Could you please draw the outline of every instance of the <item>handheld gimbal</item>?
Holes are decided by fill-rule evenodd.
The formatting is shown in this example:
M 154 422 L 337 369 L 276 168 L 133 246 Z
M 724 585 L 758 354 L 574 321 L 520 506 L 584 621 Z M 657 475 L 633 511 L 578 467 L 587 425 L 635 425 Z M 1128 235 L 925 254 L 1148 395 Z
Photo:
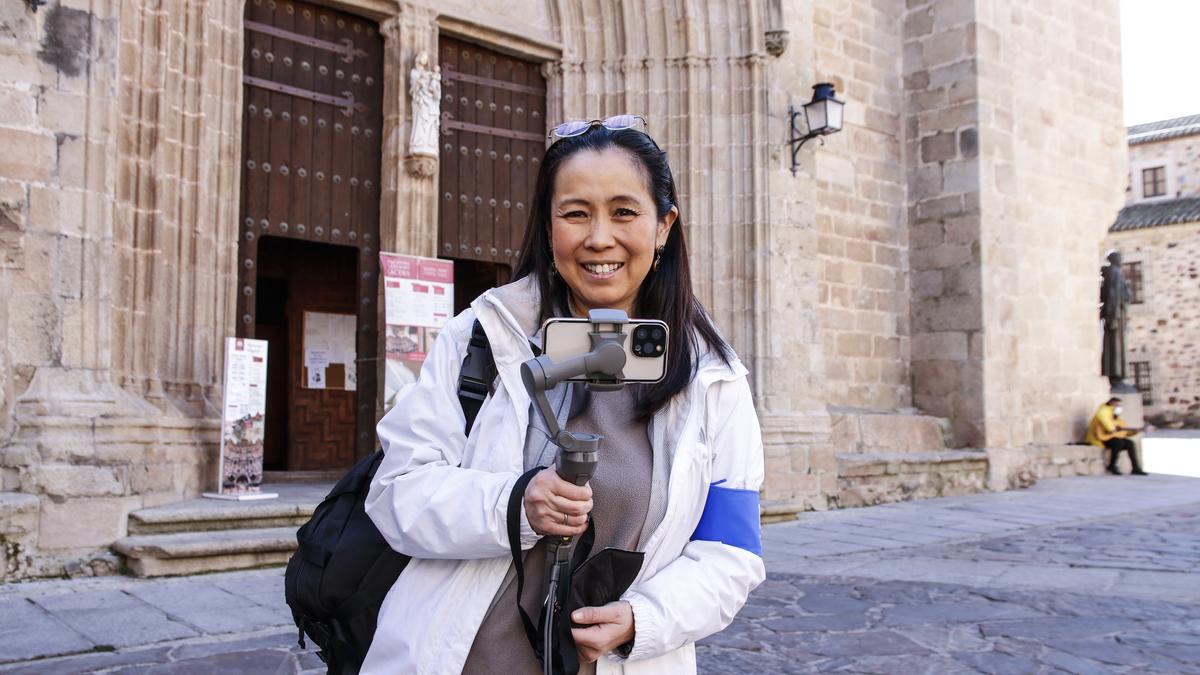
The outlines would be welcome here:
M 555 363 L 549 356 L 543 355 L 522 364 L 521 372 L 524 385 L 546 425 L 550 440 L 559 450 L 556 460 L 556 471 L 563 480 L 582 486 L 590 480 L 597 466 L 599 445 L 603 437 L 594 434 L 572 432 L 560 427 L 546 395 L 548 390 L 569 379 L 585 376 L 588 389 L 595 391 L 613 391 L 623 388 L 622 373 L 626 362 L 625 341 L 628 337 L 624 330 L 629 318 L 624 311 L 608 309 L 589 310 L 588 318 L 592 326 L 590 352 Z M 543 671 L 548 675 L 552 672 L 554 619 L 561 607 L 573 549 L 572 537 L 555 537 L 551 543 L 552 564 L 543 624 Z

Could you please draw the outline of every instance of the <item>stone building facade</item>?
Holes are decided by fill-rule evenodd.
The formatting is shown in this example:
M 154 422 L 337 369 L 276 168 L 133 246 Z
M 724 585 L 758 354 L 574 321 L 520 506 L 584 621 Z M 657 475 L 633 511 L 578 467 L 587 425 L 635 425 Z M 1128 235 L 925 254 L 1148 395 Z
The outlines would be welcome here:
M 315 4 L 345 14 L 382 44 L 377 249 L 436 256 L 450 195 L 437 171 L 405 162 L 410 114 L 406 79 L 417 55 L 456 40 L 535 67 L 520 92 L 544 90 L 544 122 L 638 112 L 673 159 L 699 294 L 751 371 L 767 454 L 766 515 L 779 518 L 803 510 L 1019 484 L 1028 456 L 1052 464 L 1056 447 L 1079 438 L 1094 402 L 1105 395 L 1094 316 L 1095 266 L 1106 224 L 1120 208 L 1124 166 L 1116 0 L 985 3 L 968 0 L 758 0 L 754 2 L 519 0 L 342 0 Z M 251 260 L 238 254 L 254 224 L 240 222 L 246 143 L 253 143 L 246 20 L 262 8 L 292 14 L 290 0 L 54 0 L 38 9 L 13 1 L 0 6 L 0 326 L 0 531 L 7 578 L 104 570 L 107 547 L 128 533 L 128 513 L 195 495 L 214 484 L 224 336 L 244 335 Z M 825 80 L 847 101 L 844 131 L 802 148 L 798 172 L 791 171 L 788 111 Z M 374 286 L 362 298 L 380 306 Z
M 1133 126 L 1128 129 L 1129 159 L 1129 178 L 1126 207 L 1119 213 L 1105 241 L 1106 248 L 1120 251 L 1133 296 L 1128 315 L 1128 380 L 1142 391 L 1145 414 L 1150 421 L 1172 426 L 1200 427 L 1200 272 L 1200 114 Z

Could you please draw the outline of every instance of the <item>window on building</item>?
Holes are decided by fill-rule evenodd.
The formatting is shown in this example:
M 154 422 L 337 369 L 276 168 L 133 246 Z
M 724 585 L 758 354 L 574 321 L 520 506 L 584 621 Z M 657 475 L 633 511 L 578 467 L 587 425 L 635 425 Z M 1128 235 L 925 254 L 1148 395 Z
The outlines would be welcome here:
M 1142 195 L 1146 198 L 1166 195 L 1166 170 L 1165 166 L 1146 168 L 1142 172 L 1143 188 Z
M 1142 394 L 1142 402 L 1144 406 L 1149 406 L 1153 404 L 1151 375 L 1150 363 L 1147 361 L 1136 361 L 1129 364 L 1133 372 L 1135 388 Z
M 1139 304 L 1144 303 L 1142 266 L 1142 262 L 1130 262 L 1122 265 L 1124 278 L 1128 284 L 1130 291 L 1132 304 Z

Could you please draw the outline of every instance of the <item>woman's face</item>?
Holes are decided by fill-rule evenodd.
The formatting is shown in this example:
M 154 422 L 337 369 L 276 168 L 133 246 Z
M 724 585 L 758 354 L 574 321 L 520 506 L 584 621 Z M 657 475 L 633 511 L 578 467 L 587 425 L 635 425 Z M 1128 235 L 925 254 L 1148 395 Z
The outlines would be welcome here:
M 658 219 L 645 176 L 636 160 L 624 150 L 609 148 L 600 152 L 586 151 L 577 153 L 561 165 L 555 178 L 555 191 L 551 200 L 551 244 L 555 265 L 559 274 L 569 287 L 574 311 L 585 314 L 589 309 L 604 308 L 622 309 L 632 317 L 637 294 L 652 265 L 656 248 L 666 242 L 668 233 L 678 214 L 674 206 L 664 218 Z

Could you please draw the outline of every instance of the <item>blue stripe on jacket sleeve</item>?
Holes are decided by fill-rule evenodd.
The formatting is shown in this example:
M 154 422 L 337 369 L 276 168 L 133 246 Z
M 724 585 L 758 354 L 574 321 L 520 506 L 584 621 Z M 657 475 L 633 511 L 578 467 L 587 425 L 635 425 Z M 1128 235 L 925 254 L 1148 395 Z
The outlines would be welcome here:
M 709 486 L 707 499 L 703 514 L 690 540 L 716 541 L 748 551 L 761 556 L 762 552 L 760 532 L 759 497 L 758 491 L 720 487 L 718 483 Z

